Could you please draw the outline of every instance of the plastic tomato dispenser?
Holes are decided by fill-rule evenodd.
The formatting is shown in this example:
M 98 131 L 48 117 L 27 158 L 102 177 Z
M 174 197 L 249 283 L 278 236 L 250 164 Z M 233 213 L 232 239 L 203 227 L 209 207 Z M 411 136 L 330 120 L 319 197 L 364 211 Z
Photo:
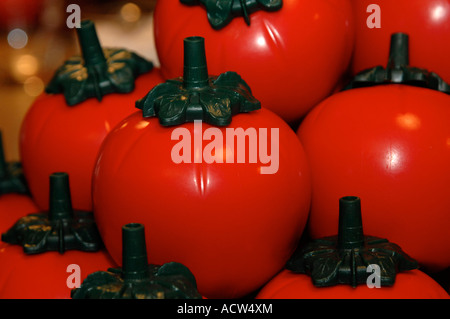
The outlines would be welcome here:
M 274 112 L 290 124 L 295 125 L 318 103 L 331 94 L 348 68 L 351 58 L 354 39 L 354 28 L 351 0 L 318 0 L 314 1 L 296 0 L 250 0 L 240 1 L 218 0 L 165 0 L 157 2 L 154 12 L 154 26 L 155 44 L 164 78 L 169 79 L 179 76 L 183 69 L 183 39 L 193 35 L 205 37 L 208 56 L 208 68 L 212 74 L 219 74 L 226 70 L 234 71 L 241 75 L 251 87 L 254 94 L 264 107 Z
M 70 185 L 72 193 L 74 209 L 92 211 L 91 188 L 92 173 L 99 148 L 104 138 L 118 122 L 135 111 L 131 104 L 146 93 L 149 88 L 161 82 L 159 70 L 153 67 L 152 63 L 132 52 L 122 48 L 102 48 L 98 39 L 94 23 L 89 20 L 83 20 L 77 31 L 81 54 L 74 56 L 68 60 L 56 71 L 45 92 L 36 99 L 28 111 L 22 123 L 20 134 L 20 153 L 24 171 L 33 199 L 41 210 L 48 210 L 48 176 L 55 172 L 67 172 L 71 177 Z
M 144 226 L 140 224 L 127 224 L 122 227 L 122 243 L 123 265 L 119 268 L 111 268 L 106 271 L 101 271 L 91 274 L 85 279 L 80 287 L 72 290 L 71 295 L 73 299 L 188 299 L 202 299 L 201 295 L 197 291 L 195 278 L 188 268 L 181 264 L 173 262 L 162 265 L 149 265 L 148 262 L 145 238 Z
M 361 201 L 359 197 L 353 196 L 346 196 L 339 199 L 339 217 L 338 234 L 313 240 L 305 245 L 300 246 L 288 262 L 285 269 L 268 283 L 257 295 L 256 299 L 449 299 L 447 292 L 436 282 L 430 277 L 418 269 L 418 263 L 404 252 L 398 245 L 382 238 L 366 235 L 363 230 L 363 220 L 366 215 L 365 210 L 361 210 Z
M 0 299 L 69 299 L 72 288 L 81 282 L 90 273 L 116 265 L 105 250 L 97 229 L 91 212 L 76 211 L 72 209 L 68 175 L 64 173 L 55 173 L 50 176 L 50 210 L 38 213 L 32 213 L 22 217 L 8 230 L 2 234 L 2 242 L 0 246 Z
M 419 0 L 380 0 L 376 1 L 368 0 L 352 1 L 353 12 L 355 21 L 355 43 L 351 69 L 352 77 L 360 72 L 376 65 L 384 65 L 386 57 L 389 53 L 389 40 L 393 32 L 402 32 L 408 34 L 410 38 L 411 65 L 429 70 L 440 75 L 446 82 L 450 83 L 450 62 L 448 58 L 450 54 L 450 46 L 446 40 L 450 38 L 450 2 L 446 0 L 423 1 Z M 367 21 L 375 17 L 374 22 L 380 22 L 379 27 L 373 28 L 368 27 Z M 379 7 L 371 14 L 367 12 L 369 6 L 375 4 Z
M 348 194 L 357 194 L 364 203 L 365 230 L 369 233 L 376 233 L 397 243 L 419 262 L 420 266 L 428 272 L 437 272 L 450 266 L 450 220 L 449 216 L 450 206 L 450 101 L 450 86 L 435 73 L 409 65 L 408 43 L 410 38 L 404 33 L 392 34 L 390 55 L 386 67 L 377 66 L 362 72 L 353 78 L 345 90 L 328 98 L 311 111 L 300 126 L 297 133 L 304 146 L 312 172 L 312 200 L 308 231 L 314 239 L 333 234 L 338 224 L 339 215 L 334 201 Z
M 170 262 L 177 262 L 187 266 L 195 276 L 200 294 L 208 298 L 237 298 L 247 295 L 260 287 L 282 268 L 293 252 L 305 226 L 310 204 L 310 178 L 308 165 L 301 143 L 287 124 L 272 112 L 260 106 L 247 83 L 236 72 L 226 72 L 217 76 L 209 75 L 203 37 L 189 37 L 184 40 L 185 55 L 183 76 L 171 79 L 155 87 L 135 104 L 140 110 L 124 120 L 106 137 L 98 157 L 93 180 L 93 201 L 96 221 L 105 246 L 117 263 L 121 264 L 121 243 L 114 230 L 128 223 L 142 223 L 148 231 L 146 235 L 149 263 L 159 265 Z

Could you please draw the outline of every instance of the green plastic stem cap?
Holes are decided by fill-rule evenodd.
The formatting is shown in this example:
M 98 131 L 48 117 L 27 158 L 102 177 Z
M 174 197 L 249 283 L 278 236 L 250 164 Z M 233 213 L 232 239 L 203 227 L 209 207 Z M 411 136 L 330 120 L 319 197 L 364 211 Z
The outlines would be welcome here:
M 71 218 L 73 215 L 71 196 L 69 182 L 69 175 L 64 172 L 57 172 L 50 175 L 49 207 L 49 220 L 57 220 Z
M 75 299 L 202 299 L 201 295 L 198 293 L 195 278 L 191 271 L 185 265 L 175 262 L 171 262 L 161 265 L 148 264 L 145 237 L 144 225 L 137 223 L 131 223 L 122 226 L 122 267 L 114 268 L 110 268 L 106 271 L 98 271 L 88 275 L 79 288 L 72 290 L 71 297 Z
M 281 9 L 283 4 L 283 0 L 178 0 L 183 4 L 193 6 L 201 5 L 205 7 L 207 14 L 208 20 L 212 28 L 219 30 L 227 25 L 236 17 L 243 17 L 246 24 L 250 27 L 250 14 L 257 11 L 262 10 L 269 12 L 277 11 Z
M 204 38 L 195 36 L 193 37 L 189 37 L 184 39 L 184 69 L 183 76 L 184 86 L 189 89 L 192 88 L 199 88 L 207 86 L 209 78 L 206 59 L 205 46 Z
M 353 196 L 348 196 L 340 198 L 339 203 L 339 217 L 338 240 L 338 245 L 340 249 L 348 249 L 359 248 L 364 247 L 364 236 L 362 224 L 361 205 L 360 198 Z
M 2 235 L 1 239 L 5 242 L 16 245 L 21 245 L 26 254 L 33 254 L 42 253 L 48 251 L 59 251 L 61 254 L 68 250 L 93 251 L 98 251 L 103 245 L 101 238 L 98 232 L 92 212 L 87 212 L 74 210 L 72 206 L 71 195 L 69 181 L 69 175 L 64 172 L 57 172 L 50 175 L 49 180 L 49 208 L 48 212 L 41 212 L 29 214 L 21 218 L 4 233 Z
M 97 34 L 94 23 L 90 20 L 82 20 L 81 23 L 81 27 L 76 29 L 78 36 L 80 48 L 86 66 L 102 65 L 106 66 L 106 60 L 99 40 Z
M 142 280 L 148 278 L 149 274 L 148 260 L 145 239 L 145 230 L 143 224 L 133 223 L 122 226 L 122 262 L 123 278 L 125 281 Z
M 328 236 L 312 240 L 311 242 L 299 247 L 287 263 L 286 268 L 294 272 L 310 275 L 314 286 L 322 287 L 345 284 L 355 287 L 360 284 L 366 284 L 369 274 L 367 270 L 369 265 L 374 264 L 380 266 L 380 276 L 381 286 L 391 286 L 395 283 L 396 273 L 404 271 L 418 268 L 418 262 L 409 256 L 397 245 L 382 238 L 371 236 L 365 236 L 363 233 L 361 207 L 361 201 L 359 197 L 353 196 L 347 196 L 339 199 L 339 217 L 338 234 L 334 236 Z
M 146 96 L 136 101 L 136 107 L 142 110 L 143 117 L 158 117 L 160 124 L 164 126 L 173 126 L 200 120 L 215 126 L 226 126 L 230 124 L 233 116 L 239 113 L 247 113 L 261 108 L 261 104 L 252 94 L 250 88 L 238 73 L 229 71 L 216 76 L 208 75 L 204 38 L 195 36 L 184 39 L 184 69 L 182 77 L 171 79 L 152 88 Z
M 76 29 L 81 55 L 77 54 L 65 62 L 56 72 L 46 88 L 46 93 L 51 94 L 64 94 L 67 105 L 73 106 L 82 102 L 90 98 L 95 98 L 100 102 L 105 95 L 113 93 L 128 93 L 134 90 L 136 78 L 140 75 L 150 71 L 153 67 L 153 63 L 130 51 L 120 48 L 102 48 L 96 31 L 94 22 L 90 20 L 82 20 L 79 28 Z
M 431 71 L 425 69 L 414 67 L 409 65 L 409 36 L 405 33 L 398 32 L 391 34 L 389 55 L 386 67 L 378 66 L 361 71 L 347 84 L 343 90 L 387 84 L 400 84 L 432 89 L 443 93 L 450 94 L 450 84 L 446 83 L 439 75 Z

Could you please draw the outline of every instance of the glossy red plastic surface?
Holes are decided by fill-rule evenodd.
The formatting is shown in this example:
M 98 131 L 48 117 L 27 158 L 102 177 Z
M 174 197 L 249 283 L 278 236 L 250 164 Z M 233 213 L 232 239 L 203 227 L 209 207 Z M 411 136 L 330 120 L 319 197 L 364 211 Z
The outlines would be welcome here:
M 6 231 L 19 219 L 29 214 L 39 212 L 38 208 L 34 202 L 29 196 L 18 194 L 5 194 L 0 196 L 0 234 Z
M 268 166 L 259 160 L 255 163 L 248 163 L 249 142 L 245 147 L 247 159 L 244 163 L 173 163 L 171 156 L 172 147 L 180 141 L 170 139 L 175 127 L 162 127 L 156 118 L 143 119 L 141 111 L 134 114 L 120 124 L 106 139 L 100 153 L 93 179 L 93 193 L 95 217 L 99 230 L 107 249 L 118 264 L 121 264 L 121 240 L 116 231 L 124 224 L 133 222 L 145 224 L 149 262 L 155 264 L 177 261 L 186 265 L 195 275 L 200 293 L 207 298 L 231 298 L 244 296 L 259 288 L 282 268 L 294 250 L 306 224 L 310 203 L 311 190 L 309 170 L 303 149 L 295 134 L 284 121 L 269 110 L 264 109 L 234 116 L 231 125 L 226 128 L 213 128 L 222 131 L 225 139 L 227 128 L 268 128 L 268 141 L 272 144 L 271 128 L 279 128 L 279 170 L 274 174 L 261 174 L 262 167 Z M 238 147 L 236 142 L 234 148 L 217 147 L 216 152 L 224 155 L 231 150 L 236 154 Z M 194 136 L 194 122 L 181 125 Z M 203 123 L 202 132 L 212 126 Z M 193 151 L 192 155 L 199 159 L 199 152 Z M 210 141 L 204 140 L 203 151 Z
M 91 189 L 92 174 L 99 148 L 105 137 L 114 127 L 117 123 L 136 111 L 135 101 L 145 96 L 147 92 L 162 81 L 158 68 L 137 78 L 134 91 L 127 94 L 110 94 L 103 97 L 102 101 L 91 98 L 78 105 L 70 107 L 66 104 L 62 94 L 49 95 L 45 93 L 39 97 L 30 108 L 23 121 L 20 136 L 20 152 L 24 173 L 27 179 L 34 200 L 41 210 L 48 210 L 49 190 L 49 175 L 55 172 L 65 172 L 69 174 L 73 208 L 77 210 L 92 210 Z
M 339 198 L 350 195 L 361 197 L 363 225 L 365 234 L 385 238 L 399 245 L 407 253 L 430 271 L 441 270 L 450 265 L 450 164 L 450 96 L 433 90 L 403 85 L 388 85 L 368 88 L 354 89 L 336 94 L 323 102 L 307 116 L 297 132 L 304 146 L 311 167 L 313 192 L 309 225 L 309 231 L 314 238 L 337 234 L 338 227 L 338 208 L 336 203 Z
M 329 287 L 315 287 L 312 282 L 309 276 L 302 274 L 296 274 L 287 270 L 283 270 L 262 289 L 256 297 L 256 299 L 449 299 L 450 297 L 444 289 L 435 281 L 423 272 L 418 270 L 404 272 L 397 274 L 395 284 L 390 287 L 385 286 L 370 288 L 366 285 L 358 285 L 355 289 L 349 285 L 340 285 Z
M 157 2 L 154 14 L 154 25 L 156 48 L 161 64 L 162 75 L 166 78 L 174 78 L 183 74 L 183 38 L 190 36 L 201 36 L 205 38 L 205 43 L 209 74 L 218 75 L 225 70 L 234 71 L 240 74 L 250 86 L 255 97 L 262 101 L 262 106 L 272 110 L 288 122 L 296 122 L 316 104 L 330 94 L 349 64 L 353 46 L 354 33 L 350 1 L 345 0 L 317 1 L 301 0 L 284 0 L 282 9 L 276 12 L 259 11 L 250 15 L 251 25 L 247 25 L 243 18 L 236 18 L 221 30 L 213 30 L 207 19 L 206 10 L 201 6 L 188 6 L 181 4 L 179 0 L 165 0 Z
M 2 242 L 0 245 L 0 299 L 70 299 L 70 289 L 66 283 L 72 284 L 76 282 L 74 278 L 78 273 L 74 272 L 73 268 L 67 268 L 71 265 L 79 265 L 80 284 L 91 273 L 97 271 L 105 271 L 111 267 L 117 267 L 110 257 L 105 251 L 93 252 L 68 251 L 63 254 L 56 252 L 49 252 L 33 255 L 25 255 L 22 247 L 17 245 L 10 245 Z
M 353 0 L 352 4 L 354 9 L 356 37 L 352 68 L 353 74 L 368 68 L 378 65 L 385 66 L 387 57 L 389 53 L 389 46 L 391 34 L 397 32 L 403 32 L 409 34 L 410 56 L 410 66 L 424 68 L 441 76 L 445 81 L 450 82 L 450 44 L 448 40 L 450 36 L 450 0 L 380 0 L 376 1 L 368 0 Z M 368 28 L 366 19 L 372 14 L 366 12 L 368 6 L 374 3 L 380 5 L 381 28 Z

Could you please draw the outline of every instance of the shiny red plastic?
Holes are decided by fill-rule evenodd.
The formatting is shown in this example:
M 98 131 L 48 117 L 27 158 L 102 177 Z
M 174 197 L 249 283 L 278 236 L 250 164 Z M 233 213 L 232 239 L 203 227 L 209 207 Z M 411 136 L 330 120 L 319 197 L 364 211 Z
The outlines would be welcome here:
M 410 65 L 415 67 L 424 68 L 441 76 L 446 82 L 450 82 L 450 44 L 448 40 L 450 36 L 450 0 L 380 0 L 376 1 L 368 0 L 352 0 L 355 22 L 355 28 L 356 32 L 355 45 L 352 67 L 353 74 L 378 65 L 385 66 L 387 57 L 389 53 L 389 46 L 391 34 L 397 32 L 402 32 L 409 34 L 410 58 Z M 381 28 L 368 28 L 367 19 L 372 19 L 373 11 L 367 12 L 367 7 L 371 4 L 379 4 Z
M 39 209 L 34 202 L 30 197 L 26 195 L 16 194 L 5 194 L 0 196 L 0 233 L 5 232 L 20 218 L 32 213 L 38 213 Z
M 305 226 L 309 210 L 311 191 L 309 170 L 303 149 L 295 134 L 284 121 L 267 109 L 262 109 L 254 112 L 233 116 L 231 126 L 213 129 L 221 131 L 225 139 L 227 129 L 268 128 L 268 141 L 272 144 L 272 128 L 279 128 L 279 170 L 274 174 L 261 174 L 262 167 L 269 166 L 260 159 L 255 163 L 249 163 L 249 142 L 245 145 L 246 163 L 184 163 L 176 164 L 171 157 L 172 148 L 180 141 L 171 140 L 171 134 L 177 128 L 188 129 L 194 139 L 194 123 L 186 123 L 179 127 L 162 127 L 156 118 L 143 119 L 141 111 L 125 120 L 106 138 L 101 150 L 93 178 L 93 193 L 95 217 L 99 230 L 107 249 L 119 265 L 121 261 L 121 238 L 116 234 L 121 225 L 133 222 L 145 224 L 149 263 L 158 264 L 174 261 L 184 264 L 192 271 L 197 281 L 199 292 L 207 298 L 233 298 L 242 297 L 256 290 L 280 270 L 293 252 Z M 237 142 L 233 148 L 217 147 L 216 153 L 224 156 L 231 150 L 235 155 L 238 151 Z M 213 127 L 203 122 L 201 133 Z M 194 147 L 193 155 L 199 161 L 202 151 L 196 152 Z M 211 141 L 204 140 L 202 152 Z M 275 151 L 269 143 L 268 152 Z
M 433 90 L 403 85 L 387 85 L 374 87 L 354 89 L 336 94 L 318 105 L 305 119 L 298 131 L 298 135 L 304 146 L 311 167 L 313 192 L 309 225 L 310 235 L 315 238 L 337 234 L 339 212 L 335 201 L 344 196 L 353 195 L 361 198 L 363 225 L 365 234 L 385 238 L 399 245 L 405 252 L 431 271 L 442 270 L 450 265 L 450 164 L 450 96 Z
M 70 293 L 73 285 L 77 283 L 77 276 L 79 275 L 80 284 L 90 273 L 101 270 L 104 271 L 111 267 L 117 267 L 110 257 L 105 251 L 91 252 L 67 251 L 63 254 L 56 252 L 48 252 L 40 254 L 30 255 L 25 254 L 22 247 L 17 245 L 10 245 L 2 242 L 0 245 L 0 299 L 70 299 Z M 71 264 L 76 266 L 69 267 Z
M 242 17 L 236 18 L 221 30 L 213 30 L 207 19 L 206 10 L 201 6 L 188 6 L 181 4 L 179 0 L 166 0 L 157 2 L 154 14 L 154 27 L 156 48 L 161 64 L 161 71 L 165 78 L 174 78 L 183 73 L 183 38 L 190 36 L 201 36 L 205 38 L 206 53 L 208 61 L 209 74 L 217 75 L 226 70 L 238 72 L 252 88 L 253 95 L 262 102 L 262 106 L 271 110 L 290 123 L 296 122 L 315 105 L 331 93 L 349 64 L 353 47 L 354 30 L 350 1 L 345 0 L 317 1 L 301 0 L 284 0 L 282 9 L 275 12 L 258 11 L 250 15 L 251 25 L 247 25 Z
M 448 299 L 450 298 L 446 291 L 435 281 L 423 272 L 418 270 L 404 272 L 397 274 L 395 284 L 390 287 L 385 286 L 370 288 L 366 285 L 359 285 L 355 288 L 349 285 L 340 285 L 329 287 L 315 287 L 312 282 L 309 276 L 302 274 L 296 274 L 288 270 L 284 270 L 268 283 L 257 295 L 255 299 Z
M 99 148 L 105 137 L 114 127 L 117 123 L 136 111 L 135 101 L 145 96 L 148 90 L 163 81 L 158 68 L 137 78 L 134 91 L 128 94 L 110 94 L 103 97 L 102 101 L 91 98 L 78 105 L 68 107 L 62 94 L 44 94 L 38 97 L 27 113 L 22 124 L 20 136 L 20 151 L 24 173 L 27 179 L 33 198 L 41 211 L 48 210 L 49 192 L 49 175 L 55 172 L 65 172 L 69 174 L 73 208 L 77 210 L 92 211 L 91 188 L 92 173 Z

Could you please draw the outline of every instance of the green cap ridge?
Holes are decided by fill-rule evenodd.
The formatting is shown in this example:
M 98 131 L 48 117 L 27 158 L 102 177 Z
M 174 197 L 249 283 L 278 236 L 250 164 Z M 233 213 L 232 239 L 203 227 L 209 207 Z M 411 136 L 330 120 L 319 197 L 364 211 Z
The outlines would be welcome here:
M 281 9 L 283 4 L 283 0 L 179 0 L 182 4 L 194 6 L 195 5 L 203 5 L 207 12 L 208 21 L 213 28 L 218 30 L 229 24 L 233 18 L 242 16 L 248 26 L 251 24 L 249 15 L 254 12 L 259 10 L 263 10 L 271 12 L 276 11 Z
M 314 285 L 318 287 L 322 287 L 345 284 L 355 287 L 360 284 L 366 284 L 371 273 L 367 271 L 367 267 L 374 264 L 380 266 L 380 286 L 394 286 L 396 273 L 418 268 L 418 263 L 404 252 L 399 246 L 384 239 L 363 234 L 360 198 L 353 196 L 346 196 L 339 199 L 339 222 L 338 235 L 325 237 L 311 241 L 296 251 L 286 265 L 287 269 L 297 273 L 306 274 L 310 276 Z
M 174 262 L 167 263 L 160 266 L 158 265 L 148 264 L 145 240 L 145 230 L 142 224 L 134 223 L 122 226 L 122 267 L 116 268 L 111 268 L 106 271 L 99 271 L 88 275 L 79 288 L 75 288 L 71 292 L 72 299 L 202 299 L 201 295 L 198 293 L 195 278 L 188 268 L 182 264 Z
M 19 219 L 10 229 L 3 233 L 1 239 L 9 244 L 22 245 L 25 253 L 30 254 L 42 253 L 48 251 L 57 251 L 61 254 L 68 250 L 93 251 L 98 251 L 103 245 L 101 238 L 96 227 L 92 212 L 78 211 L 74 211 L 72 207 L 69 183 L 69 177 L 67 173 L 59 172 L 50 175 L 50 186 L 49 211 L 30 214 Z
M 378 66 L 361 71 L 347 84 L 343 90 L 386 84 L 401 84 L 427 88 L 445 93 L 450 95 L 450 85 L 443 80 L 437 73 L 430 72 L 425 69 L 413 67 L 409 65 L 409 36 L 404 33 L 395 33 L 391 35 L 390 49 L 387 67 Z
M 178 125 L 196 120 L 201 120 L 216 126 L 225 126 L 230 124 L 234 114 L 250 112 L 261 108 L 260 102 L 253 97 L 250 88 L 236 72 L 227 72 L 217 76 L 208 76 L 204 39 L 200 37 L 189 37 L 184 40 L 184 68 L 183 77 L 169 80 L 156 86 L 143 98 L 136 102 L 136 107 L 142 110 L 143 117 L 158 117 L 161 125 L 166 126 Z
M 106 95 L 112 93 L 128 93 L 134 90 L 135 84 L 135 79 L 140 75 L 150 71 L 153 67 L 153 63 L 148 61 L 136 54 L 121 48 L 102 48 L 96 32 L 94 23 L 89 20 L 82 20 L 80 28 L 76 28 L 82 55 L 77 55 L 66 61 L 57 71 L 46 88 L 46 93 L 54 94 L 63 93 L 67 104 L 71 106 L 78 104 L 90 98 L 95 98 L 100 101 Z

